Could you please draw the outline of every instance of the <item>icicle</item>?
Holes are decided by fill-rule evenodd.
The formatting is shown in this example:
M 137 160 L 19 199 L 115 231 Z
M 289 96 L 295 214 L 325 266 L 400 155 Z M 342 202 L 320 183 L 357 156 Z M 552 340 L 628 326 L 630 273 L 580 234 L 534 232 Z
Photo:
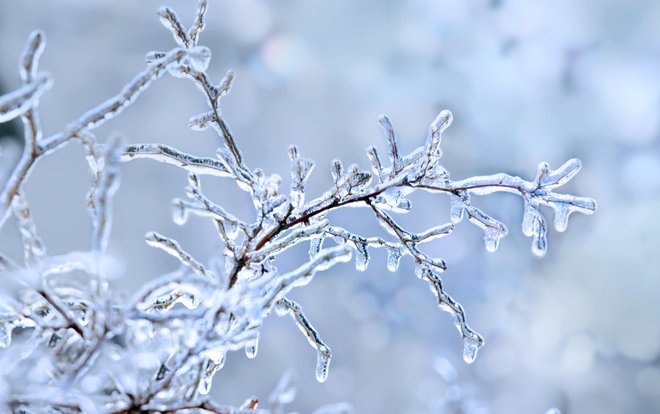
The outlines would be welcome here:
M 555 216 L 554 217 L 554 224 L 557 231 L 562 232 L 566 230 L 568 223 L 568 219 L 573 212 L 579 212 L 583 214 L 590 215 L 596 211 L 597 207 L 596 202 L 592 199 L 588 198 L 557 194 L 550 194 L 545 199 L 548 205 L 553 208 Z
M 389 271 L 393 272 L 397 271 L 398 267 L 399 267 L 400 259 L 403 253 L 400 246 L 396 245 L 397 246 L 387 246 L 387 267 Z
M 532 251 L 536 256 L 541 257 L 545 255 L 547 248 L 547 228 L 546 223 L 544 218 L 541 214 L 537 214 L 534 221 L 533 226 L 534 229 L 533 234 Z
M 323 382 L 327 379 L 329 367 L 332 355 L 331 351 L 327 345 L 322 341 L 318 333 L 305 316 L 301 308 L 297 303 L 286 298 L 282 298 L 276 305 L 276 312 L 281 316 L 289 313 L 296 323 L 301 331 L 307 338 L 309 342 L 317 351 L 317 356 L 316 377 L 319 382 Z
M 331 359 L 330 354 L 323 352 L 319 351 L 317 356 L 316 373 L 316 378 L 318 382 L 322 383 L 326 381 L 328 377 L 329 371 L 329 366 Z
M 224 366 L 225 358 L 225 354 L 224 350 L 215 350 L 211 349 L 203 352 L 202 355 L 206 360 L 203 369 L 202 377 L 199 384 L 198 390 L 201 395 L 208 395 L 212 387 L 213 376 Z
M 474 362 L 477 356 L 479 350 L 484 344 L 483 338 L 475 332 L 467 329 L 464 339 L 463 337 L 464 347 L 463 354 L 463 358 L 466 363 L 470 364 Z
M 184 200 L 176 198 L 178 199 L 174 199 L 172 204 L 173 208 L 172 215 L 174 223 L 178 225 L 182 225 L 185 224 L 188 218 L 188 209 L 187 204 Z
M 416 266 L 416 274 L 421 278 L 428 281 L 431 285 L 431 289 L 437 296 L 439 307 L 451 315 L 455 326 L 463 338 L 463 358 L 466 363 L 472 363 L 476 358 L 478 351 L 484 344 L 483 338 L 476 332 L 470 328 L 466 321 L 465 313 L 461 304 L 457 302 L 443 290 L 442 282 L 438 274 L 430 268 L 422 266 Z
M 259 334 L 256 334 L 254 338 L 248 341 L 245 346 L 245 352 L 247 357 L 251 359 L 255 358 L 257 356 L 259 339 Z
M 486 245 L 486 249 L 490 252 L 496 251 L 498 247 L 500 239 L 507 235 L 508 231 L 505 225 L 497 220 L 487 215 L 480 210 L 470 205 L 467 210 L 468 212 L 468 219 L 474 224 L 481 228 L 484 232 L 484 240 Z
M 401 159 L 399 154 L 397 140 L 395 132 L 391 122 L 389 118 L 385 115 L 380 115 L 378 120 L 380 125 L 383 129 L 385 133 L 388 147 L 388 153 L 390 161 L 392 166 L 392 170 L 389 177 L 393 177 L 401 170 Z
M 555 229 L 559 232 L 563 232 L 567 229 L 569 217 L 572 212 L 570 206 L 565 204 L 561 204 L 555 208 L 554 223 Z
M 536 217 L 541 213 L 538 210 L 538 203 L 529 201 L 525 198 L 524 205 L 524 209 L 522 225 L 522 231 L 525 236 L 530 237 L 534 234 L 534 222 L 536 221 Z
M 367 243 L 357 241 L 353 243 L 356 251 L 355 264 L 356 270 L 361 271 L 365 271 L 369 263 L 369 255 L 367 247 Z
M 450 197 L 450 204 L 451 202 L 450 211 L 450 219 L 452 223 L 456 224 L 462 221 L 464 217 L 464 215 L 466 208 L 466 202 L 465 197 L 461 196 L 453 195 L 453 193 Z

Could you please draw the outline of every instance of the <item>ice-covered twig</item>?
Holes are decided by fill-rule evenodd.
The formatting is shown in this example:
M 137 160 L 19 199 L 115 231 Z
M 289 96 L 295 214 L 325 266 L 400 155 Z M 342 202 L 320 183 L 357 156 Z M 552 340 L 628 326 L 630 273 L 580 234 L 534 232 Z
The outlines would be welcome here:
M 0 123 L 7 122 L 25 113 L 34 107 L 40 96 L 52 86 L 52 80 L 47 74 L 41 74 L 34 79 L 17 90 L 8 94 L 0 96 Z
M 161 249 L 180 260 L 184 264 L 200 275 L 211 279 L 215 278 L 215 275 L 182 249 L 178 243 L 174 240 L 161 235 L 156 232 L 149 232 L 145 237 L 148 244 Z
M 195 15 L 194 21 L 187 33 L 189 39 L 192 46 L 196 46 L 198 42 L 199 34 L 204 30 L 205 26 L 205 16 L 207 9 L 207 0 L 198 0 L 198 3 Z
M 307 338 L 311 346 L 317 350 L 316 378 L 319 382 L 323 382 L 327 379 L 332 353 L 330 349 L 321 339 L 318 333 L 305 316 L 300 305 L 293 301 L 283 297 L 276 305 L 276 311 L 281 315 L 289 314 L 294 320 L 301 331 Z
M 135 144 L 126 147 L 122 156 L 121 160 L 125 162 L 134 159 L 146 158 L 173 165 L 178 166 L 188 171 L 198 174 L 212 175 L 222 177 L 232 176 L 223 163 L 215 159 L 202 157 L 196 157 L 179 151 L 169 146 L 161 144 Z
M 92 251 L 103 254 L 107 247 L 112 221 L 112 200 L 119 186 L 119 162 L 122 146 L 120 137 L 114 135 L 105 147 L 95 148 L 93 142 L 86 146 L 88 162 L 92 173 L 92 184 L 87 196 L 87 203 L 92 219 Z
M 485 195 L 497 192 L 507 192 L 519 194 L 523 198 L 525 206 L 522 228 L 524 234 L 534 238 L 532 249 L 536 255 L 543 256 L 547 247 L 546 236 L 547 228 L 545 219 L 539 210 L 540 204 L 552 207 L 555 212 L 555 230 L 562 232 L 566 230 L 569 217 L 574 211 L 589 215 L 594 213 L 597 207 L 596 202 L 590 198 L 554 193 L 554 189 L 566 183 L 575 176 L 582 166 L 579 160 L 571 159 L 555 170 L 550 169 L 547 163 L 540 163 L 535 180 L 527 181 L 519 177 L 502 174 L 475 177 L 463 180 L 415 184 L 415 187 L 434 192 L 448 193 L 452 195 L 452 220 L 458 223 L 466 212 L 471 222 L 484 229 L 487 248 L 491 251 L 496 250 L 500 238 L 506 235 L 507 229 L 504 225 L 470 204 L 470 195 Z

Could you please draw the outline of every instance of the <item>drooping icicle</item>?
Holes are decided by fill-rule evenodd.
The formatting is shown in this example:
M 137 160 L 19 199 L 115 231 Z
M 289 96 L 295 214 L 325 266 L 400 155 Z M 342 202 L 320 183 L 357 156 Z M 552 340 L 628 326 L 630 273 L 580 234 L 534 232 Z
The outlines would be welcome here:
M 315 373 L 316 379 L 318 382 L 322 383 L 326 381 L 328 377 L 329 371 L 329 366 L 331 359 L 330 354 L 323 352 L 319 352 L 317 356 L 317 361 Z
M 452 223 L 457 224 L 463 220 L 466 208 L 466 199 L 462 196 L 452 195 L 450 197 L 450 219 Z
M 470 205 L 467 209 L 468 217 L 469 221 L 481 228 L 484 233 L 484 238 L 486 249 L 490 252 L 496 251 L 498 247 L 500 239 L 506 236 L 508 232 L 508 230 L 504 224 L 493 218 L 487 215 L 475 207 Z
M 388 246 L 387 251 L 387 267 L 389 271 L 394 272 L 398 269 L 401 257 L 403 254 L 402 247 L 398 246 Z
M 282 298 L 276 305 L 276 310 L 279 316 L 283 316 L 288 313 L 294 320 L 301 331 L 306 337 L 311 346 L 317 350 L 316 378 L 319 382 L 323 382 L 327 379 L 329 370 L 329 365 L 332 357 L 332 353 L 330 349 L 321 339 L 318 333 L 305 316 L 299 304 L 286 298 Z
M 466 320 L 465 313 L 461 304 L 457 302 L 449 295 L 444 291 L 440 277 L 434 270 L 428 267 L 418 266 L 416 272 L 419 277 L 429 282 L 431 286 L 431 290 L 435 293 L 438 300 L 438 304 L 441 309 L 447 312 L 452 316 L 454 324 L 461 335 L 463 339 L 463 358 L 466 363 L 472 363 L 476 358 L 478 351 L 484 345 L 484 341 L 480 334 L 470 328 Z
M 547 248 L 547 227 L 546 222 L 544 218 L 541 214 L 537 214 L 535 218 L 533 225 L 533 234 L 532 251 L 536 256 L 541 257 L 545 255 Z
M 259 334 L 256 334 L 255 337 L 248 341 L 245 346 L 245 352 L 247 357 L 251 359 L 255 358 L 256 357 L 258 352 L 259 338 Z
M 356 253 L 355 260 L 355 264 L 356 270 L 360 271 L 364 271 L 367 269 L 369 262 L 369 255 L 367 247 L 367 243 L 358 241 L 353 243 Z

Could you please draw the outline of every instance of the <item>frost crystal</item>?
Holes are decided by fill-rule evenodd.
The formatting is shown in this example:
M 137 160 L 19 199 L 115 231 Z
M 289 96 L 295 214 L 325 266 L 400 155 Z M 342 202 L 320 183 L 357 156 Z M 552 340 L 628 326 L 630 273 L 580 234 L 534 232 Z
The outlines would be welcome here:
M 269 400 L 270 407 L 262 408 L 256 398 L 249 398 L 241 408 L 218 406 L 207 398 L 215 374 L 222 368 L 229 352 L 244 349 L 248 357 L 256 357 L 263 320 L 273 313 L 290 316 L 316 352 L 316 380 L 327 380 L 332 353 L 298 304 L 287 297 L 292 289 L 309 284 L 317 273 L 354 258 L 356 270 L 363 271 L 369 266 L 372 249 L 385 248 L 388 269 L 396 272 L 403 257 L 410 256 L 417 276 L 428 284 L 441 309 L 449 313 L 462 339 L 464 361 L 473 362 L 485 340 L 468 325 L 463 307 L 444 290 L 440 274 L 447 268 L 446 261 L 423 252 L 426 242 L 449 235 L 465 219 L 483 230 L 487 251 L 495 251 L 508 230 L 504 224 L 472 204 L 472 197 L 503 191 L 519 195 L 524 203 L 523 234 L 532 238 L 532 251 L 540 257 L 546 253 L 548 226 L 539 206 L 552 207 L 556 231 L 565 231 L 571 213 L 593 214 L 597 206 L 592 199 L 554 192 L 577 174 L 581 167 L 579 160 L 570 160 L 555 170 L 541 162 L 533 180 L 502 174 L 454 180 L 440 163 L 442 135 L 452 123 L 452 113 L 443 110 L 431 123 L 425 143 L 406 155 L 400 150 L 391 120 L 384 115 L 379 118 L 387 146 L 387 157 L 382 159 L 373 145 L 367 151 L 371 171 L 334 160 L 331 167 L 332 186 L 318 197 L 308 197 L 306 184 L 316 165 L 294 146 L 289 148 L 291 184 L 287 192 L 281 190 L 281 176 L 248 166 L 218 104 L 229 91 L 234 77 L 232 70 L 217 84 L 205 73 L 211 61 L 211 50 L 199 44 L 207 7 L 206 0 L 199 0 L 192 25 L 187 29 L 171 8 L 159 9 L 160 22 L 171 32 L 176 44 L 170 51 L 147 53 L 147 66 L 115 96 L 88 111 L 51 137 L 43 137 L 38 115 L 39 98 L 52 84 L 49 76 L 37 69 L 46 38 L 40 31 L 31 34 L 19 64 L 23 85 L 0 98 L 0 123 L 20 117 L 25 127 L 25 153 L 0 191 L 0 229 L 13 212 L 23 243 L 22 264 L 0 254 L 0 270 L 9 292 L 0 298 L 0 347 L 6 348 L 12 365 L 5 372 L 16 372 L 0 402 L 10 411 L 25 413 L 131 413 L 138 412 L 283 413 L 283 406 L 294 398 L 290 376 L 285 376 Z M 146 234 L 146 242 L 179 260 L 180 268 L 145 285 L 129 301 L 111 290 L 111 267 L 106 252 L 112 221 L 112 201 L 119 184 L 122 163 L 144 158 L 180 167 L 189 174 L 184 197 L 174 200 L 174 222 L 183 226 L 191 214 L 209 218 L 226 247 L 208 266 L 195 259 L 177 241 L 156 232 Z M 74 140 L 83 146 L 91 177 L 87 205 L 93 225 L 89 250 L 51 257 L 39 237 L 23 187 L 37 160 Z M 128 108 L 152 83 L 167 73 L 193 82 L 209 106 L 200 114 L 191 114 L 189 127 L 196 132 L 212 128 L 222 140 L 214 157 L 199 157 L 162 144 L 126 144 L 116 135 L 102 144 L 92 132 Z M 398 224 L 396 215 L 410 212 L 414 206 L 407 196 L 416 191 L 450 196 L 450 212 L 438 219 L 440 224 L 415 233 Z M 228 178 L 250 197 L 255 210 L 252 220 L 243 221 L 205 195 L 201 186 L 205 175 Z M 364 235 L 333 225 L 326 213 L 346 207 L 365 207 L 385 231 L 386 237 Z M 309 260 L 294 269 L 278 270 L 278 256 L 301 243 L 309 243 Z M 347 413 L 351 407 L 340 403 L 316 410 L 316 414 Z M 11 347 L 14 332 L 28 336 L 29 347 Z

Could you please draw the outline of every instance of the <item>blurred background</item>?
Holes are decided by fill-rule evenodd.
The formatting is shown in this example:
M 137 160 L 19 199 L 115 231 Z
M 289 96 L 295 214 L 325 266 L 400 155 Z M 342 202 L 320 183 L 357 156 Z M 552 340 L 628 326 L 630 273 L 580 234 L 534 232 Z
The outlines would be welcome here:
M 210 1 L 207 29 L 200 40 L 214 51 L 209 75 L 218 82 L 228 68 L 237 70 L 236 83 L 221 105 L 249 164 L 289 177 L 287 146 L 296 142 L 304 156 L 317 160 L 308 195 L 319 194 L 330 183 L 329 164 L 334 157 L 368 166 L 364 148 L 384 144 L 376 120 L 381 112 L 391 116 L 406 152 L 423 143 L 429 123 L 442 108 L 452 109 L 455 121 L 444 137 L 445 165 L 455 178 L 502 172 L 533 178 L 538 162 L 547 161 L 554 167 L 575 156 L 584 162 L 583 172 L 561 190 L 598 199 L 600 211 L 593 217 L 574 215 L 565 234 L 550 233 L 548 256 L 541 260 L 531 256 L 530 241 L 521 234 L 522 202 L 511 194 L 480 198 L 477 205 L 509 225 L 509 234 L 496 253 L 486 253 L 479 229 L 466 223 L 429 249 L 450 264 L 444 278 L 446 289 L 465 306 L 471 326 L 485 336 L 486 343 L 474 365 L 463 364 L 461 339 L 425 283 L 416 278 L 405 258 L 398 273 L 387 273 L 383 252 L 376 252 L 366 273 L 357 273 L 349 263 L 333 268 L 293 295 L 335 353 L 328 382 L 319 385 L 314 379 L 315 353 L 290 319 L 271 317 L 264 327 L 259 355 L 253 360 L 235 352 L 215 379 L 213 392 L 219 402 L 238 405 L 253 394 L 265 398 L 289 366 L 297 371 L 299 395 L 292 408 L 303 413 L 328 402 L 349 401 L 361 413 L 542 413 L 554 406 L 565 414 L 660 412 L 660 239 L 660 2 L 652 0 L 404 0 L 272 0 Z M 29 32 L 40 27 L 49 39 L 40 66 L 54 77 L 56 86 L 41 99 L 41 115 L 46 135 L 57 132 L 89 108 L 110 97 L 144 67 L 144 55 L 151 50 L 169 50 L 175 43 L 155 16 L 161 1 L 0 0 L 0 86 L 6 93 L 20 85 L 16 63 Z M 176 260 L 144 244 L 143 233 L 153 229 L 173 238 L 202 262 L 220 254 L 221 246 L 210 222 L 195 218 L 182 228 L 171 222 L 171 198 L 183 196 L 184 172 L 145 160 L 125 165 L 115 207 L 115 226 L 109 250 L 124 263 L 125 276 L 114 284 L 127 296 L 142 283 L 177 267 Z M 90 225 L 84 203 L 89 178 L 81 147 L 73 144 L 40 162 L 27 184 L 27 192 L 41 236 L 52 254 L 87 248 Z M 191 133 L 187 119 L 205 109 L 204 99 L 189 81 L 165 77 L 150 88 L 129 110 L 96 132 L 101 141 L 114 131 L 122 131 L 130 142 L 162 142 L 195 154 L 212 156 L 219 141 L 212 133 Z M 400 220 L 413 231 L 448 221 L 448 200 L 438 196 L 414 198 L 414 212 Z M 204 179 L 205 190 L 219 203 L 248 220 L 251 212 L 249 199 L 228 181 Z M 21 152 L 20 125 L 0 125 L 0 180 L 5 179 Z M 338 223 L 364 235 L 379 228 L 370 215 L 354 209 L 334 216 Z M 10 222 L 0 235 L 0 251 L 19 256 L 18 234 Z M 187 25 L 194 15 L 193 1 L 168 1 Z M 291 269 L 306 255 L 303 251 L 279 268 Z

